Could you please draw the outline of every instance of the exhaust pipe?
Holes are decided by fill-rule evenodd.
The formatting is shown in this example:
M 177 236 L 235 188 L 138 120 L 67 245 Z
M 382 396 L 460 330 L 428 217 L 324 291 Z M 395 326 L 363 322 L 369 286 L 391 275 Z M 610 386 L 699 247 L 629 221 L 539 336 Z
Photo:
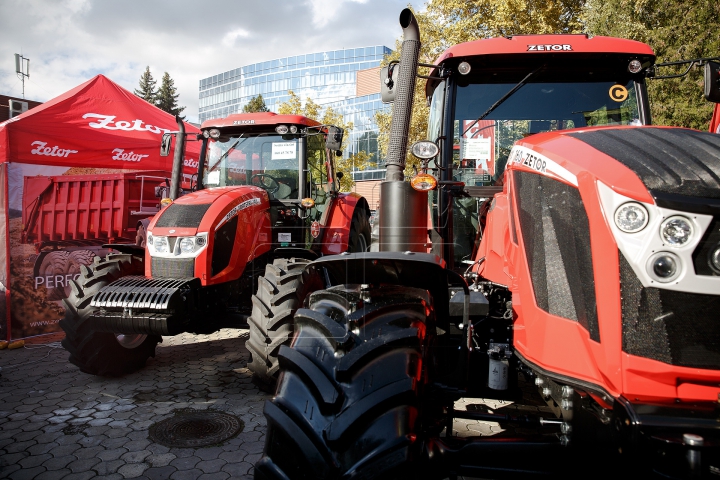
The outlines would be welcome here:
M 406 8 L 400 14 L 400 24 L 403 29 L 403 38 L 397 83 L 396 101 L 393 103 L 390 135 L 386 165 L 386 181 L 403 181 L 406 160 L 408 136 L 415 92 L 415 80 L 419 59 L 419 53 L 421 44 L 418 24 L 411 10 Z
M 175 116 L 178 127 L 173 162 L 169 196 L 172 201 L 176 200 L 180 195 L 180 190 L 182 178 L 186 138 L 184 123 L 180 117 L 181 116 Z
M 391 128 L 386 165 L 386 176 L 380 187 L 379 238 L 379 251 L 394 252 L 427 252 L 427 192 L 414 191 L 409 183 L 404 181 L 408 136 L 413 106 L 416 74 L 418 66 L 421 42 L 418 24 L 411 10 L 405 8 L 400 15 L 400 24 L 403 29 L 403 41 L 397 81 L 397 94 L 392 110 Z

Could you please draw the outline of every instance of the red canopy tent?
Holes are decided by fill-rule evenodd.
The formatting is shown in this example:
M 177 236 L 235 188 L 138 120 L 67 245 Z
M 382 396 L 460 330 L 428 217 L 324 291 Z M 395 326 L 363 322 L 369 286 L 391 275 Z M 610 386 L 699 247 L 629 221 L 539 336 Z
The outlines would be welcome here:
M 710 127 L 709 132 L 716 133 L 720 134 L 720 104 L 716 104 L 714 110 L 713 116 L 710 123 Z
M 51 295 L 69 287 L 68 279 L 77 274 L 78 264 L 88 261 L 88 252 L 100 255 L 97 245 L 78 247 L 84 243 L 103 243 L 97 238 L 92 239 L 69 235 L 63 224 L 81 208 L 94 211 L 95 221 L 72 227 L 98 230 L 119 218 L 127 219 L 128 211 L 139 208 L 117 202 L 129 199 L 128 186 L 138 175 L 150 175 L 172 171 L 173 154 L 164 158 L 159 155 L 162 133 L 178 130 L 175 117 L 150 104 L 100 74 L 79 86 L 0 125 L 0 338 L 16 338 L 57 331 L 57 323 L 62 315 L 62 303 Z M 18 218 L 19 207 L 25 196 L 39 196 L 27 183 L 44 181 L 53 187 L 43 193 L 53 226 L 52 232 L 62 241 L 49 249 L 19 239 L 27 228 L 26 218 Z M 188 140 L 184 159 L 184 174 L 196 174 L 201 142 Z M 50 249 L 56 257 L 63 256 L 59 262 L 39 264 Z M 200 130 L 186 122 L 185 130 L 191 140 Z M 140 204 L 155 202 L 154 196 L 146 194 Z M 63 193 L 60 186 L 70 185 L 68 193 Z M 98 194 L 110 193 L 110 201 Z M 43 223 L 42 232 L 48 231 L 48 223 Z M 132 225 L 137 217 L 131 217 L 127 224 Z M 58 271 L 59 265 L 68 265 L 63 271 Z

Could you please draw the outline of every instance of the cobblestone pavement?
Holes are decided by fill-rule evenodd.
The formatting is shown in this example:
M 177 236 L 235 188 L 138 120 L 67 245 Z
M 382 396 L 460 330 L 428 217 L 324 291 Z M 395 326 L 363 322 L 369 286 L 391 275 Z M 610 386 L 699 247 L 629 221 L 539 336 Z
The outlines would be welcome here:
M 251 375 L 246 367 L 249 354 L 245 346 L 248 331 L 225 329 L 211 335 L 183 335 L 166 337 L 144 369 L 133 374 L 111 379 L 86 375 L 68 361 L 68 353 L 57 344 L 27 345 L 24 349 L 0 351 L 0 478 L 20 479 L 115 479 L 130 478 L 153 479 L 251 479 L 253 465 L 262 453 L 266 423 L 262 412 L 264 400 L 270 398 L 251 383 Z M 168 448 L 148 440 L 148 429 L 151 424 L 173 416 L 174 410 L 188 408 L 200 410 L 212 409 L 233 414 L 246 424 L 242 433 L 218 446 L 203 448 Z
M 260 458 L 264 444 L 266 423 L 262 412 L 264 401 L 271 396 L 258 390 L 251 382 L 251 375 L 247 368 L 249 353 L 245 347 L 248 331 L 225 329 L 211 335 L 182 335 L 166 338 L 142 371 L 117 378 L 102 378 L 85 374 L 68 362 L 68 354 L 58 343 L 27 345 L 24 349 L 0 351 L 0 477 L 14 480 L 35 479 L 121 479 L 125 478 L 186 480 L 197 479 L 252 479 L 254 462 Z M 174 416 L 176 409 L 213 410 L 233 414 L 245 423 L 244 431 L 236 437 L 216 446 L 201 448 L 167 448 L 148 439 L 149 425 Z M 503 434 L 499 424 L 456 419 L 453 430 L 458 436 Z M 486 406 L 507 413 L 518 407 L 506 402 L 484 402 Z M 481 402 L 476 399 L 460 399 L 455 408 L 459 410 L 476 408 Z

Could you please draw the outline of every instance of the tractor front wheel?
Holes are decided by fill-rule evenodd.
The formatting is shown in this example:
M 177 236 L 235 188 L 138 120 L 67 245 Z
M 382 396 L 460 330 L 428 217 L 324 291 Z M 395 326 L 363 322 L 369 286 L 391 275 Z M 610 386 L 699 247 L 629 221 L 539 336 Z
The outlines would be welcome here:
M 95 309 L 90 304 L 94 295 L 103 287 L 123 276 L 143 274 L 142 261 L 128 254 L 109 254 L 104 260 L 97 256 L 91 265 L 81 265 L 79 279 L 70 281 L 71 291 L 68 298 L 64 300 L 66 315 L 59 323 L 67 336 L 62 341 L 63 346 L 70 354 L 70 361 L 86 373 L 102 376 L 117 376 L 134 372 L 143 367 L 149 357 L 154 356 L 157 343 L 161 341 L 161 337 L 157 335 L 134 334 L 130 335 L 100 332 L 95 329 L 90 316 Z
M 434 335 L 434 316 L 430 295 L 424 290 L 392 286 L 365 289 L 359 285 L 345 285 L 315 292 L 309 295 L 309 309 L 299 309 L 295 316 L 296 331 L 291 347 L 282 347 L 278 353 L 282 373 L 275 397 L 266 403 L 264 411 L 268 426 L 264 455 L 255 466 L 255 480 L 360 478 L 369 479 L 421 478 L 422 440 L 418 438 L 423 414 L 423 389 L 428 380 L 428 368 L 422 357 Z

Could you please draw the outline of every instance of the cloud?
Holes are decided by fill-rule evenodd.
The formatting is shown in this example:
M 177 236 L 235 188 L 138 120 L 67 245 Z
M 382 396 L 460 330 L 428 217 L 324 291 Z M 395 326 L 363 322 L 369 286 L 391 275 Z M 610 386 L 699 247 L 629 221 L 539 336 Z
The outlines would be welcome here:
M 313 14 L 313 26 L 320 28 L 327 26 L 332 20 L 336 19 L 343 6 L 343 4 L 348 2 L 353 3 L 363 4 L 367 3 L 367 0 L 308 0 Z
M 234 46 L 238 38 L 245 38 L 249 37 L 250 33 L 246 30 L 241 28 L 237 28 L 229 32 L 224 36 L 222 40 L 222 44 L 229 47 Z

